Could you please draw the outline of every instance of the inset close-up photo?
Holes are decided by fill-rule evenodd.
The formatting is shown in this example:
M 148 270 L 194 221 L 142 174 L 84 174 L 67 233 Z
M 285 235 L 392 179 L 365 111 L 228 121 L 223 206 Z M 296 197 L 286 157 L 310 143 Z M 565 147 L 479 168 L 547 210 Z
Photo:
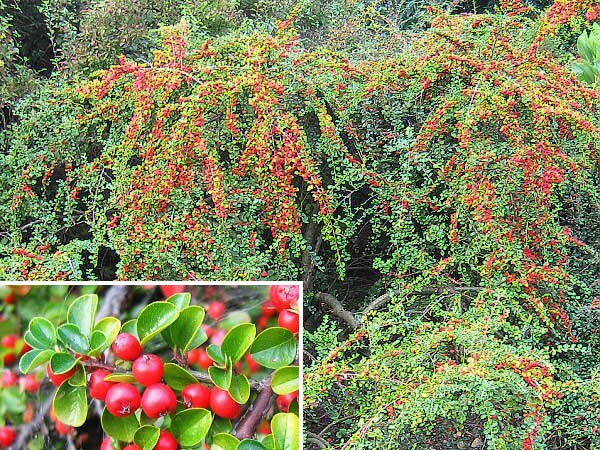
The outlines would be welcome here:
M 300 445 L 300 404 L 299 324 L 301 297 L 300 284 L 283 285 L 124 285 L 0 285 L 1 386 L 0 395 L 0 448 L 15 450 L 167 450 L 190 449 L 233 450 L 298 450 Z

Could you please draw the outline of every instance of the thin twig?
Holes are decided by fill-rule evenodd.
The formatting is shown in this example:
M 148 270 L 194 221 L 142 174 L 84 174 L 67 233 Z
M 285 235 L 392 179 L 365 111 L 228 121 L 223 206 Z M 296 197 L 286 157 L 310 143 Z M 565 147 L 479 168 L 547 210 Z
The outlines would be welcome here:
M 328 305 L 334 315 L 339 318 L 346 322 L 351 328 L 355 328 L 359 325 L 359 321 L 350 311 L 346 310 L 336 297 L 330 294 L 324 293 L 318 293 L 315 297 L 316 300 L 324 303 Z
M 257 426 L 271 402 L 273 395 L 271 384 L 271 376 L 260 383 L 260 391 L 252 405 L 238 424 L 235 433 L 237 438 L 241 440 L 249 438 L 253 436 Z

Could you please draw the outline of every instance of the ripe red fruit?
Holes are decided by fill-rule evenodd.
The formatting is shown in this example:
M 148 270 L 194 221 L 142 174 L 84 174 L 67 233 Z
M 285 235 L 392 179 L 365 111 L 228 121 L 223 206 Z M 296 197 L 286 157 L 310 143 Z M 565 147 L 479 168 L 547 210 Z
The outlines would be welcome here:
M 64 381 L 68 379 L 75 373 L 76 369 L 76 367 L 74 367 L 67 372 L 65 373 L 59 374 L 55 374 L 52 370 L 49 363 L 48 363 L 47 368 L 47 374 L 52 383 L 57 387 L 61 385 Z
M 198 354 L 197 365 L 206 370 L 211 366 L 212 366 L 214 362 L 213 361 L 207 353 L 207 352 L 205 348 L 199 348 L 198 350 Z
M 18 377 L 15 372 L 9 371 L 4 371 L 1 377 L 0 384 L 2 388 L 7 388 L 7 387 L 16 385 L 18 381 Z
M 201 326 L 208 338 L 209 336 L 209 339 L 212 335 L 214 331 L 212 327 L 206 324 L 201 325 Z
M 225 419 L 235 419 L 240 416 L 242 409 L 241 405 L 234 400 L 228 392 L 217 387 L 216 387 L 211 390 L 210 403 L 210 409 L 218 416 Z
M 15 298 L 14 293 L 9 293 L 3 300 L 5 304 L 12 304 L 15 302 Z
M 123 448 L 123 450 L 143 450 L 140 447 L 133 443 L 132 443 Z
M 106 437 L 102 442 L 100 449 L 101 450 L 114 450 L 110 437 Z
M 277 309 L 273 304 L 271 300 L 266 300 L 262 303 L 261 307 L 262 315 L 267 318 L 268 318 L 274 315 L 277 311 Z
M 14 364 L 16 360 L 16 355 L 13 353 L 8 353 L 3 356 L 3 361 L 5 366 L 10 366 Z
M 258 426 L 256 431 L 258 434 L 262 434 L 267 435 L 271 433 L 271 428 L 270 423 L 267 419 L 262 419 L 262 420 Z
M 199 354 L 199 349 L 193 349 L 189 351 L 187 355 L 187 362 L 190 366 L 197 363 Z
M 132 368 L 133 375 L 137 382 L 145 386 L 149 386 L 160 382 L 164 372 L 164 364 L 161 358 L 153 354 L 148 354 L 138 357 L 134 362 Z
M 299 330 L 299 315 L 291 311 L 287 310 L 284 310 L 279 313 L 278 320 L 278 324 L 279 326 L 287 329 L 293 333 L 297 333 Z
M 181 285 L 164 285 L 159 287 L 165 297 L 169 297 L 175 294 L 184 292 L 185 290 L 185 286 Z
M 174 411 L 177 405 L 177 397 L 171 388 L 165 384 L 161 383 L 156 383 L 146 388 L 142 396 L 141 403 L 142 409 L 147 416 L 151 418 L 157 418 L 163 415 L 167 415 Z
M 280 311 L 287 309 L 293 308 L 297 308 L 297 304 L 299 297 L 299 285 L 277 285 L 275 286 L 271 286 L 270 291 L 270 300 L 275 308 Z
M 182 389 L 181 395 L 184 405 L 188 408 L 192 407 L 195 408 L 208 408 L 210 404 L 210 389 L 202 384 L 191 384 Z
M 116 383 L 112 382 L 103 380 L 106 376 L 110 375 L 110 371 L 103 369 L 98 369 L 91 373 L 89 384 L 89 388 L 90 396 L 95 399 L 101 400 L 105 400 L 106 395 L 109 389 Z
M 36 378 L 34 374 L 28 374 L 20 378 L 19 382 L 21 389 L 25 391 L 30 393 L 37 392 L 40 386 L 40 381 Z
M 263 315 L 259 317 L 259 318 L 257 321 L 257 328 L 261 330 L 267 328 L 268 322 L 268 317 L 267 317 Z
M 220 320 L 226 308 L 224 303 L 220 301 L 213 301 L 215 302 L 210 302 L 207 306 L 207 313 L 210 318 L 215 321 L 216 321 Z
M 260 370 L 261 366 L 253 359 L 250 353 L 245 354 L 245 360 L 248 367 L 248 370 L 252 373 L 254 373 Z
M 0 344 L 5 348 L 10 349 L 14 348 L 18 339 L 18 336 L 13 334 L 14 335 L 7 335 L 3 337 L 0 341 Z
M 298 394 L 298 391 L 294 391 L 294 392 L 283 395 L 279 395 L 276 400 L 276 404 L 279 410 L 283 411 L 284 412 L 288 412 L 289 408 L 290 405 L 293 400 L 297 398 Z
M 0 427 L 0 446 L 8 447 L 9 446 L 14 442 L 16 435 L 16 434 L 13 428 L 4 426 L 6 427 Z
M 21 356 L 32 349 L 27 343 L 23 342 L 22 346 L 19 352 L 19 356 Z
M 109 412 L 113 415 L 119 417 L 125 417 L 135 412 L 140 406 L 141 399 L 138 391 L 133 385 L 125 383 L 117 383 L 109 388 L 105 398 L 106 406 Z
M 67 435 L 71 433 L 73 429 L 71 426 L 69 426 L 58 420 L 56 420 L 55 423 L 55 428 L 59 435 Z
M 112 345 L 112 349 L 116 356 L 122 360 L 133 361 L 141 355 L 142 351 L 141 345 L 136 337 L 128 333 L 120 333 L 114 341 Z
M 174 437 L 170 432 L 161 429 L 158 441 L 153 450 L 176 450 L 179 448 L 177 442 Z

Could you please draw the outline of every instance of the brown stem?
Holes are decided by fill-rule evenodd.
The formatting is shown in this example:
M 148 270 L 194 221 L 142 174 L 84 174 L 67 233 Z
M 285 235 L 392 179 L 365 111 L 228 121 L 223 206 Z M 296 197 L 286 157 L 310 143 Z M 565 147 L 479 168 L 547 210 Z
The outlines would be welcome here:
M 269 377 L 261 382 L 259 388 L 259 393 L 251 407 L 248 410 L 236 427 L 235 436 L 241 440 L 252 437 L 255 433 L 256 428 L 267 408 L 268 408 L 274 394 L 271 387 L 271 378 Z
M 359 325 L 359 320 L 349 311 L 344 308 L 337 298 L 332 295 L 324 293 L 318 293 L 315 297 L 316 300 L 324 303 L 329 306 L 333 314 L 347 323 L 351 328 L 355 328 Z

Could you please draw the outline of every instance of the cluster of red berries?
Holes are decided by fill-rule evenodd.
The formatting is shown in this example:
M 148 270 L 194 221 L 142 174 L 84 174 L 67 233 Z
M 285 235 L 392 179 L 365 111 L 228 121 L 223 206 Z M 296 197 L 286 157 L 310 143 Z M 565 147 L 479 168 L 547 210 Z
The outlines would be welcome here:
M 37 392 L 41 384 L 41 382 L 36 378 L 35 374 L 28 374 L 23 376 L 19 376 L 14 372 L 9 370 L 5 370 L 2 374 L 0 378 L 0 386 L 3 388 L 7 388 L 11 386 L 15 386 L 18 384 L 21 390 L 25 392 L 32 393 Z
M 299 332 L 299 316 L 298 312 L 299 289 L 299 285 L 275 285 L 270 288 L 269 296 L 269 300 L 265 301 L 261 307 L 262 313 L 261 319 L 259 319 L 259 327 L 262 319 L 266 323 L 267 319 L 278 312 L 278 320 L 277 322 L 279 326 L 287 329 L 293 333 Z
M 16 361 L 17 356 L 20 356 L 32 349 L 25 343 L 23 341 L 19 347 L 19 336 L 12 334 L 1 337 L 0 344 L 8 352 L 3 355 L 3 361 L 5 366 L 9 366 L 13 365 Z

